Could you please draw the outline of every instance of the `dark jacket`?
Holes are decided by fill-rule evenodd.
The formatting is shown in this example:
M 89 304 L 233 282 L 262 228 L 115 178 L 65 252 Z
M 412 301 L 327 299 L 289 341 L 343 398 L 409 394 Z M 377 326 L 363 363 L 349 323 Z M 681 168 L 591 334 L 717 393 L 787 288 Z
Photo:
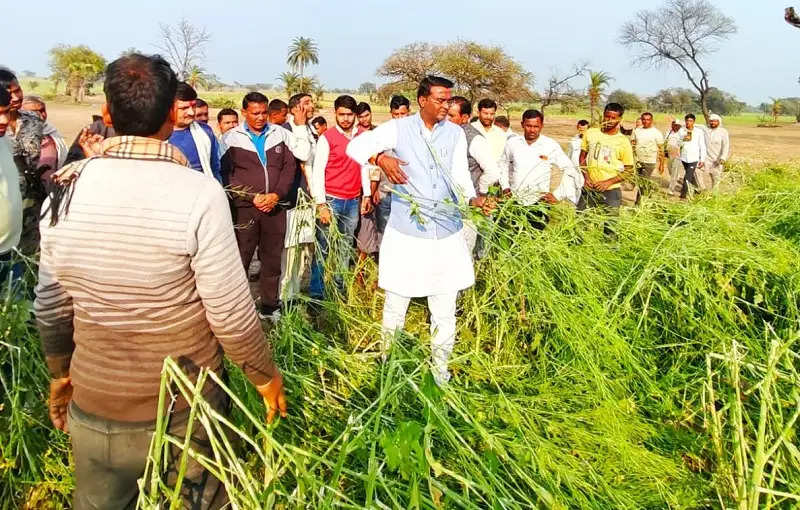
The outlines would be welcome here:
M 224 135 L 223 142 L 227 149 L 222 158 L 221 166 L 223 182 L 226 186 L 250 193 L 277 193 L 280 202 L 284 202 L 289 198 L 297 176 L 297 167 L 295 158 L 289 147 L 289 138 L 291 134 L 281 126 L 269 124 L 265 145 L 266 161 L 266 168 L 261 162 L 249 135 L 243 124 L 231 130 Z M 234 207 L 253 207 L 252 198 L 234 195 L 233 202 Z
M 102 120 L 95 120 L 89 127 L 89 134 L 100 134 L 104 139 L 116 136 L 113 127 L 106 126 Z M 80 132 L 76 137 L 68 152 L 64 165 L 77 161 L 85 159 L 83 149 L 79 146 Z

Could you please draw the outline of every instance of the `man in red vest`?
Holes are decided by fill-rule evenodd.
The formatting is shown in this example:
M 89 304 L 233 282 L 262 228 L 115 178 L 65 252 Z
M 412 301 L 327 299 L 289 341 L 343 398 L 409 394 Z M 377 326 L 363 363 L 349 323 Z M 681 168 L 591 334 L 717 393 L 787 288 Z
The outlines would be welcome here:
M 318 250 L 315 255 L 311 273 L 310 292 L 312 298 L 321 299 L 324 295 L 324 265 L 329 249 L 329 244 L 333 245 L 334 256 L 330 261 L 335 272 L 334 280 L 339 291 L 344 295 L 344 284 L 342 273 L 348 270 L 359 213 L 368 214 L 372 209 L 370 198 L 370 183 L 368 171 L 347 155 L 345 151 L 348 144 L 360 131 L 355 122 L 357 103 L 353 97 L 344 95 L 337 98 L 334 103 L 336 127 L 328 130 L 319 138 L 313 164 L 311 192 L 317 207 L 318 220 L 317 239 Z M 332 224 L 338 233 L 331 238 L 329 230 Z

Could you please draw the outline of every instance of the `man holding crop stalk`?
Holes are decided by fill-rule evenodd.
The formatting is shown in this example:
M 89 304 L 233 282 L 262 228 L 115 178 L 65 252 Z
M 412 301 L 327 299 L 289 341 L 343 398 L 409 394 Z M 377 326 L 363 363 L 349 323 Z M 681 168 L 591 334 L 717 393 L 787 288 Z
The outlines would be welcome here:
M 419 113 L 405 118 L 393 119 L 373 130 L 354 138 L 347 147 L 347 154 L 362 165 L 371 162 L 378 165 L 395 186 L 391 196 L 391 211 L 380 250 L 379 265 L 379 286 L 387 292 L 383 312 L 384 339 L 382 349 L 385 356 L 395 332 L 403 327 L 408 306 L 412 297 L 426 297 L 431 314 L 433 376 L 438 385 L 446 384 L 450 377 L 447 366 L 455 342 L 456 326 L 456 300 L 458 292 L 475 284 L 472 258 L 464 238 L 461 205 L 468 204 L 490 212 L 486 197 L 477 197 L 469 174 L 466 137 L 462 129 L 445 119 L 452 102 L 451 95 L 452 81 L 430 75 L 420 83 L 418 90 Z M 397 157 L 386 154 L 391 149 Z
M 264 398 L 271 420 L 277 411 L 286 416 L 282 378 L 259 323 L 235 243 L 227 197 L 216 180 L 190 168 L 183 154 L 165 141 L 172 135 L 176 113 L 172 106 L 178 82 L 168 63 L 160 57 L 132 54 L 113 61 L 106 69 L 104 116 L 110 116 L 118 136 L 101 141 L 84 136 L 83 143 L 93 155 L 58 171 L 41 226 L 42 248 L 34 308 L 46 359 L 51 374 L 49 410 L 54 427 L 70 433 L 74 456 L 76 485 L 73 500 L 73 509 L 124 509 L 135 505 L 157 416 L 162 366 L 166 357 L 172 357 L 192 378 L 204 367 L 223 373 L 223 352 L 242 369 Z M 190 457 L 180 492 L 186 508 L 220 508 L 228 500 L 223 486 Z M 177 398 L 169 415 L 169 435 L 185 437 L 189 412 L 185 399 Z M 189 447 L 200 455 L 212 455 L 204 428 L 194 423 Z M 217 385 L 203 387 L 204 401 L 222 413 L 226 407 L 226 395 Z M 174 477 L 177 457 L 170 459 L 167 480 Z
M 498 164 L 500 172 L 500 185 L 506 195 L 513 195 L 523 205 L 529 207 L 528 214 L 531 223 L 537 228 L 543 228 L 547 220 L 546 212 L 532 206 L 539 204 L 554 204 L 563 200 L 568 200 L 574 204 L 578 202 L 584 182 L 583 177 L 564 152 L 558 142 L 551 138 L 541 134 L 544 121 L 544 115 L 539 110 L 527 110 L 523 113 L 521 124 L 523 136 L 515 136 L 508 141 Z

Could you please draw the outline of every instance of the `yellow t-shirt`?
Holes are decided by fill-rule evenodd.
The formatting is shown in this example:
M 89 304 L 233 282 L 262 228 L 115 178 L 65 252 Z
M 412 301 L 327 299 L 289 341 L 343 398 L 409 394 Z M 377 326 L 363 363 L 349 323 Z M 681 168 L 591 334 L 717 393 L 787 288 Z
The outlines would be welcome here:
M 627 137 L 620 132 L 614 135 L 605 134 L 598 128 L 589 128 L 583 136 L 581 149 L 587 151 L 587 170 L 590 178 L 596 182 L 613 178 L 623 171 L 625 166 L 633 166 L 634 162 L 631 144 Z M 620 187 L 619 182 L 608 189 L 615 189 Z

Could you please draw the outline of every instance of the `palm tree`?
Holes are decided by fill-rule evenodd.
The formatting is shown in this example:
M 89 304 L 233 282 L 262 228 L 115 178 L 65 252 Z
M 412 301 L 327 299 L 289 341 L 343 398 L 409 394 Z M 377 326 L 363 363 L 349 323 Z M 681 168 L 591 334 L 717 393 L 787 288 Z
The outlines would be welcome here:
M 590 82 L 588 92 L 590 104 L 590 108 L 592 125 L 596 125 L 595 116 L 597 116 L 597 123 L 599 123 L 600 117 L 598 106 L 605 87 L 614 79 L 608 73 L 601 71 L 589 71 Z
M 298 71 L 301 78 L 304 76 L 304 70 L 307 65 L 312 64 L 318 64 L 318 49 L 312 38 L 296 37 L 292 42 L 288 49 L 288 54 L 287 63 L 293 70 Z
M 289 72 L 283 72 L 278 78 L 279 82 L 281 82 L 286 93 L 288 97 L 289 96 L 293 95 L 298 86 L 298 82 L 302 79 L 300 77 L 297 73 Z
M 197 89 L 198 86 L 206 86 L 207 82 L 206 76 L 203 68 L 195 65 L 190 69 L 186 80 L 192 88 Z

